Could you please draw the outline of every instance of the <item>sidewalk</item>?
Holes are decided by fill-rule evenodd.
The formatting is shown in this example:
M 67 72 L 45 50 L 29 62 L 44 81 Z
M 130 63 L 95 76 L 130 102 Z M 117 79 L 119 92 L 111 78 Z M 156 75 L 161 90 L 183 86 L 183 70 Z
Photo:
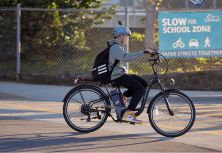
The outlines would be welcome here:
M 4 82 L 0 81 L 0 93 L 6 93 L 24 97 L 35 100 L 36 101 L 52 101 L 61 102 L 66 94 L 72 87 L 70 86 L 66 86 L 48 85 L 44 85 L 28 84 L 22 83 L 8 82 Z
M 0 93 L 4 93 L 11 94 L 32 99 L 36 101 L 52 101 L 61 102 L 66 94 L 67 94 L 69 90 L 70 90 L 75 86 L 71 86 L 51 85 L 42 85 L 30 84 L 11 82 L 6 82 L 0 81 Z M 194 100 L 199 100 L 214 99 L 220 99 L 221 102 L 222 100 L 222 91 L 182 91 L 185 93 Z M 159 93 L 159 90 L 151 90 L 150 95 L 148 95 L 152 97 L 158 93 Z

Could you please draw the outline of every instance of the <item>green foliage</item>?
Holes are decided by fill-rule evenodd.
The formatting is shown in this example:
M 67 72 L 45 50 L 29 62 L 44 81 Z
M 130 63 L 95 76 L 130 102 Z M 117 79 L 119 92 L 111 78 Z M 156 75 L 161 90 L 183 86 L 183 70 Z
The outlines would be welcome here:
M 198 63 L 203 64 L 207 64 L 207 58 L 198 58 L 196 59 Z
M 133 32 L 130 38 L 133 40 L 131 41 L 138 41 L 143 42 L 145 37 L 145 35 L 137 32 Z
M 1 0 L 0 2 L 0 6 L 7 7 L 13 7 L 17 5 L 17 3 L 20 3 L 22 7 L 32 7 L 49 8 L 53 3 L 56 4 L 57 8 L 74 8 L 78 9 L 87 8 L 85 9 L 94 8 L 99 8 L 101 4 L 104 0 Z
M 86 44 L 85 32 L 89 29 L 94 25 L 103 24 L 107 20 L 111 19 L 115 12 L 116 5 L 109 8 L 104 8 L 99 11 L 83 11 L 90 9 L 98 9 L 104 0 L 0 0 L 0 7 L 15 7 L 17 3 L 21 3 L 21 7 L 28 7 L 47 8 L 51 9 L 64 8 L 72 8 L 77 10 L 72 11 L 68 12 L 55 10 L 46 12 L 40 11 L 22 11 L 21 26 L 21 39 L 28 44 L 32 44 L 32 47 L 38 50 L 45 50 L 45 54 L 49 54 L 53 50 L 54 54 L 60 54 L 55 52 L 59 49 L 68 50 L 65 52 L 71 52 L 75 50 L 80 50 L 85 51 L 90 49 Z M 27 45 L 22 48 L 24 54 L 29 54 L 24 52 L 28 51 L 30 46 Z

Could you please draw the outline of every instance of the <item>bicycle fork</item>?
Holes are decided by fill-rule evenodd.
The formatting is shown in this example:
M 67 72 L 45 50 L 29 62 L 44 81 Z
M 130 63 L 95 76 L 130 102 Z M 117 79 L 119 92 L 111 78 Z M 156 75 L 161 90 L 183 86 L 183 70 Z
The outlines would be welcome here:
M 170 105 L 167 94 L 165 89 L 161 84 L 159 79 L 158 78 L 158 83 L 161 90 L 162 95 L 163 93 L 164 101 L 165 103 L 168 111 L 171 116 L 175 115 L 174 114 L 174 113 L 171 108 Z

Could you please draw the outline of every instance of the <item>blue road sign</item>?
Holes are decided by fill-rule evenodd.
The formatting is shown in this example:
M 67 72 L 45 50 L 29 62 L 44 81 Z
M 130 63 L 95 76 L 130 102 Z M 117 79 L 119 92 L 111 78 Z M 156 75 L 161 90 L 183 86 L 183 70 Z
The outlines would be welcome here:
M 160 51 L 164 53 L 168 57 L 175 57 L 179 58 L 188 57 L 203 57 L 218 56 L 222 56 L 222 11 L 207 11 L 205 12 L 159 12 L 158 16 L 159 38 L 159 47 Z

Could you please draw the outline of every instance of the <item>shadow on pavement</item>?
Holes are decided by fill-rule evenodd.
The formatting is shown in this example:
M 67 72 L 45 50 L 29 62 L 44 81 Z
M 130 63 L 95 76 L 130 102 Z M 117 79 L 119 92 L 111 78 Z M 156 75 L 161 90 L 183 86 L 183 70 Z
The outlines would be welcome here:
M 102 149 L 115 147 L 128 146 L 150 143 L 169 140 L 169 138 L 161 137 L 149 137 L 141 135 L 135 134 L 126 134 L 106 136 L 94 136 L 86 137 L 87 135 L 86 133 L 83 138 L 78 136 L 83 134 L 77 132 L 75 133 L 71 132 L 73 133 L 46 133 L 18 135 L 8 135 L 0 138 L 0 152 L 4 152 L 25 151 L 38 149 L 38 151 L 42 149 L 50 148 L 53 149 L 59 149 L 60 147 L 64 147 L 62 151 L 85 151 L 93 149 Z M 102 143 L 102 144 L 105 142 L 106 145 L 99 145 L 97 145 Z M 139 143 L 138 141 L 134 140 L 139 140 Z M 68 144 L 70 148 L 67 146 Z M 143 135 L 147 135 L 147 132 L 146 134 Z M 108 143 L 111 142 L 112 140 L 112 143 Z

